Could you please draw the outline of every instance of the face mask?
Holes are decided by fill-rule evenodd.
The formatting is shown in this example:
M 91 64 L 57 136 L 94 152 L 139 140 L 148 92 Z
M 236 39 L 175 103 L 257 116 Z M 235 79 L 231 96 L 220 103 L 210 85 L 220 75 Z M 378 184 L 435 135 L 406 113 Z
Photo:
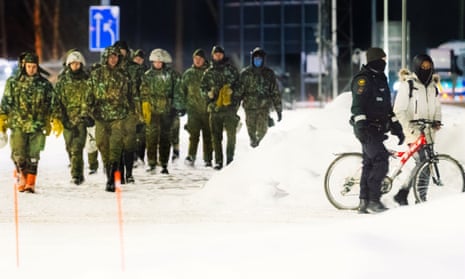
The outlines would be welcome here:
M 386 65 L 386 61 L 385 61 L 382 59 L 377 59 L 379 60 L 375 60 L 368 63 L 367 66 L 368 66 L 376 71 L 380 73 L 383 72 L 384 72 Z
M 416 73 L 419 79 L 424 85 L 428 85 L 431 81 L 432 75 L 432 71 L 430 70 L 423 70 L 421 69 Z
M 261 57 L 254 57 L 253 59 L 253 63 L 255 67 L 261 67 L 263 64 L 263 58 Z

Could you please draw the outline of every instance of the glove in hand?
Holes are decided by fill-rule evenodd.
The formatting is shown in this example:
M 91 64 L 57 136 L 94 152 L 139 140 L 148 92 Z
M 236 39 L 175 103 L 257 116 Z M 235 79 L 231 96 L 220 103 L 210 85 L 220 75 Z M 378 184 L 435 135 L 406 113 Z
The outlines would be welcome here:
M 0 116 L 0 132 L 5 133 L 7 129 L 7 122 L 8 118 L 7 115 L 3 114 L 1 115 Z
M 62 123 L 59 119 L 55 118 L 53 118 L 51 122 L 51 131 L 56 135 L 54 136 L 59 137 L 63 131 L 64 128 Z
M 143 102 L 142 105 L 142 114 L 144 121 L 147 125 L 150 124 L 151 120 L 151 106 L 149 102 Z

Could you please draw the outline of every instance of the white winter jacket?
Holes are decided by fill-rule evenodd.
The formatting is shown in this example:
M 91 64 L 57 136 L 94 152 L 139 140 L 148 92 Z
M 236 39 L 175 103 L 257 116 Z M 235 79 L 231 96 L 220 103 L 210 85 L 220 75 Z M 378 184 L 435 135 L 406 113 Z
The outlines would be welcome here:
M 401 124 L 406 138 L 405 142 L 410 143 L 414 142 L 420 134 L 419 130 L 414 128 L 410 123 L 410 120 L 423 119 L 434 120 L 441 121 L 441 105 L 437 91 L 434 82 L 431 82 L 427 87 L 421 83 L 415 73 L 410 73 L 407 71 L 399 73 L 401 81 L 395 101 L 393 109 L 394 112 Z M 427 130 L 425 132 L 428 141 L 434 141 L 435 132 L 433 129 Z M 410 92 L 410 88 L 408 80 L 413 80 L 413 88 L 411 97 L 409 96 Z

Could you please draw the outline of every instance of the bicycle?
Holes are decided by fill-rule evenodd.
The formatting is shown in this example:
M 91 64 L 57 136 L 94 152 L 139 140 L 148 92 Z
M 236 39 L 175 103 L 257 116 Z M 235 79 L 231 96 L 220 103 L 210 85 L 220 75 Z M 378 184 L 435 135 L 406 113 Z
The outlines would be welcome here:
M 422 148 L 426 150 L 427 158 L 420 164 L 414 168 L 409 178 L 412 183 L 413 190 L 416 203 L 419 203 L 458 193 L 465 191 L 465 179 L 464 170 L 462 166 L 457 160 L 450 156 L 445 154 L 437 154 L 434 150 L 434 142 L 425 135 L 425 129 L 430 129 L 439 123 L 438 122 L 424 119 L 420 119 L 410 121 L 414 125 L 420 130 L 421 134 L 414 143 L 410 145 L 408 151 L 396 151 L 390 150 L 391 158 L 395 159 L 399 163 L 388 174 L 384 179 L 382 183 L 381 191 L 383 195 L 389 193 L 392 188 L 393 182 L 401 173 L 403 168 L 410 158 Z M 349 210 L 357 210 L 359 205 L 359 196 L 362 167 L 362 154 L 357 152 L 344 153 L 336 154 L 337 157 L 331 162 L 326 172 L 324 181 L 325 193 L 330 203 L 338 209 Z M 390 160 L 391 167 L 393 160 Z

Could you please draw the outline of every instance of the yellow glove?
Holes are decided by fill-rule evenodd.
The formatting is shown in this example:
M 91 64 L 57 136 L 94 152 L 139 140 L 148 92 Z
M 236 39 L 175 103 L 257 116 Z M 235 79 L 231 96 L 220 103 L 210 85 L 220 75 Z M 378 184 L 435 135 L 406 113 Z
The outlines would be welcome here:
M 144 120 L 147 125 L 150 124 L 151 120 L 151 107 L 150 103 L 145 101 L 146 102 L 142 102 L 142 115 Z
M 7 129 L 7 124 L 8 116 L 5 114 L 1 114 L 0 117 L 0 132 L 1 132 L 5 133 Z
M 51 122 L 52 126 L 52 132 L 57 136 L 55 137 L 59 137 L 63 131 L 64 128 L 62 123 L 59 119 L 53 118 Z
M 219 107 L 223 106 L 223 95 L 221 89 L 218 94 L 218 97 L 216 101 L 216 106 Z
M 225 106 L 229 106 L 231 103 L 231 96 L 233 91 L 231 89 L 229 84 L 225 84 L 220 90 L 219 95 L 221 96 L 222 100 L 222 105 Z

